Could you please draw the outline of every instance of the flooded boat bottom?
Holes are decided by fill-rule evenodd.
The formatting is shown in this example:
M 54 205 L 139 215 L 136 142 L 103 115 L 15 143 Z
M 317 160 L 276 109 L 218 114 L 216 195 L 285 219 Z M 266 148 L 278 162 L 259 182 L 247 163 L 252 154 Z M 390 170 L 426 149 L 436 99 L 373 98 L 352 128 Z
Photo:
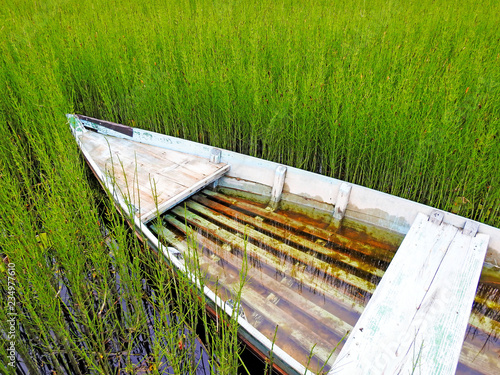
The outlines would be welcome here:
M 180 249 L 194 248 L 197 252 L 200 266 L 208 286 L 225 301 L 235 299 L 234 294 L 240 284 L 242 269 L 246 275 L 246 282 L 241 294 L 242 313 L 247 321 L 287 353 L 314 372 L 327 372 L 331 367 L 342 346 L 342 338 L 352 329 L 388 266 L 403 237 L 394 233 L 375 228 L 360 230 L 361 225 L 347 221 L 339 229 L 326 221 L 289 210 L 270 211 L 266 206 L 247 199 L 236 197 L 233 191 L 216 192 L 205 190 L 170 211 L 162 217 L 162 227 L 152 223 L 151 228 L 168 244 Z M 499 331 L 497 294 L 498 288 L 482 283 L 479 288 L 457 374 L 488 373 L 496 367 L 500 352 L 497 337 Z M 487 341 L 478 338 L 488 336 Z

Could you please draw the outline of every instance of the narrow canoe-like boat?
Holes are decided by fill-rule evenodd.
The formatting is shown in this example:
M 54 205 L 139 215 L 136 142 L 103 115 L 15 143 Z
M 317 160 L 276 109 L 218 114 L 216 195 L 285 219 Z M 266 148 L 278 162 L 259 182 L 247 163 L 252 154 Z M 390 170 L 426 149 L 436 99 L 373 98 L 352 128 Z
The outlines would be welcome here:
M 206 145 L 80 115 L 68 115 L 70 127 L 89 166 L 135 230 L 138 236 L 181 272 L 189 273 L 187 261 L 195 250 L 204 279 L 202 291 L 210 302 L 209 308 L 231 314 L 243 270 L 247 280 L 241 291 L 241 305 L 238 309 L 239 335 L 246 345 L 264 358 L 272 351 L 275 369 L 282 373 L 374 374 L 419 373 L 427 374 L 496 373 L 498 366 L 500 319 L 499 287 L 500 229 L 476 222 L 417 203 L 328 177 Z

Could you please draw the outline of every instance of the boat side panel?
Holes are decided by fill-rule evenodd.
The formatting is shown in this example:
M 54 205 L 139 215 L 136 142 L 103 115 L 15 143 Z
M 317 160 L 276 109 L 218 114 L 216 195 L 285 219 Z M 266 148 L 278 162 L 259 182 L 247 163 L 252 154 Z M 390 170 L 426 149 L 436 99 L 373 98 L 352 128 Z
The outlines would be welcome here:
M 346 217 L 361 221 L 403 234 L 407 232 L 419 212 L 429 215 L 434 208 L 428 206 L 353 184 L 346 212 Z M 308 206 L 326 212 L 333 211 L 339 188 L 343 181 L 288 166 L 283 191 L 282 201 L 294 201 L 300 200 Z M 221 162 L 231 164 L 231 171 L 219 181 L 220 186 L 225 186 L 257 194 L 269 196 L 273 185 L 274 173 L 279 164 L 226 150 L 221 150 Z M 183 152 L 188 152 L 208 159 L 214 147 L 170 136 L 135 128 L 131 137 L 100 125 L 82 121 L 86 127 L 90 127 L 100 132 L 122 138 L 132 139 L 139 142 Z M 483 224 L 479 224 L 479 232 L 490 236 L 489 248 L 486 257 L 487 262 L 500 265 L 500 229 Z M 445 213 L 444 221 L 460 228 L 465 224 L 465 218 L 449 213 Z

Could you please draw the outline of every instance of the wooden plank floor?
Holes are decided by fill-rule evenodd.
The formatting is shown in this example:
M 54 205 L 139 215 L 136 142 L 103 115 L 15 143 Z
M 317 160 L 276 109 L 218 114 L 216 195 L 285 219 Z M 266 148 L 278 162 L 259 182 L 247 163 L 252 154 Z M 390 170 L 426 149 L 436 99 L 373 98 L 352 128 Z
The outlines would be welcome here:
M 243 290 L 242 301 L 247 319 L 253 326 L 272 339 L 275 327 L 279 326 L 276 337 L 276 344 L 306 366 L 312 347 L 314 349 L 310 362 L 310 369 L 317 371 L 327 362 L 325 370 L 329 369 L 336 355 L 330 356 L 331 352 L 351 328 L 359 316 L 361 304 L 374 289 L 384 270 L 365 262 L 366 251 L 371 248 L 375 253 L 377 247 L 346 238 L 339 240 L 346 245 L 339 249 L 339 245 L 307 233 L 318 227 L 306 226 L 302 223 L 299 227 L 293 228 L 294 221 L 279 213 L 267 211 L 261 206 L 248 204 L 243 200 L 232 201 L 227 195 L 205 190 L 164 214 L 162 226 L 150 226 L 164 241 L 186 253 L 186 236 L 198 244 L 200 265 L 205 274 L 207 284 L 214 282 L 213 288 L 218 290 L 223 299 L 229 299 L 239 279 L 239 274 L 243 266 L 243 254 L 247 254 L 250 267 L 248 271 L 249 281 Z M 342 237 L 331 231 L 318 229 L 318 233 L 328 239 Z
M 364 309 L 367 302 L 388 265 L 387 259 L 392 259 L 397 247 L 371 238 L 340 234 L 324 223 L 287 211 L 269 211 L 262 205 L 237 197 L 205 189 L 163 215 L 161 226 L 154 222 L 150 226 L 165 243 L 187 253 L 186 236 L 191 244 L 196 243 L 201 266 L 208 286 L 225 300 L 233 298 L 232 291 L 239 279 L 239 273 L 243 266 L 242 257 L 246 252 L 250 266 L 248 274 L 250 280 L 243 290 L 242 303 L 248 322 L 258 329 L 270 339 L 274 337 L 274 328 L 279 325 L 276 344 L 305 365 L 312 346 L 316 346 L 310 369 L 317 371 L 343 335 L 352 330 Z M 498 357 L 490 352 L 482 352 L 482 342 L 469 341 L 464 344 L 461 356 L 461 362 L 484 373 L 495 373 Z M 489 334 L 497 322 L 482 314 L 472 315 L 470 324 Z M 329 370 L 340 351 L 341 345 L 328 362 L 325 371 Z M 457 228 L 440 229 L 450 238 Z
M 425 215 L 419 214 L 409 231 L 363 313 L 354 328 L 329 374 L 455 374 L 473 301 L 488 243 L 489 237 L 480 233 L 471 237 L 452 225 L 435 223 Z
M 90 154 L 98 166 L 113 182 L 125 200 L 135 212 L 136 217 L 145 223 L 156 216 L 158 207 L 160 213 L 164 212 L 194 193 L 220 177 L 229 170 L 229 165 L 223 163 L 215 164 L 206 159 L 192 155 L 115 137 L 110 137 L 89 130 L 79 137 L 83 146 Z

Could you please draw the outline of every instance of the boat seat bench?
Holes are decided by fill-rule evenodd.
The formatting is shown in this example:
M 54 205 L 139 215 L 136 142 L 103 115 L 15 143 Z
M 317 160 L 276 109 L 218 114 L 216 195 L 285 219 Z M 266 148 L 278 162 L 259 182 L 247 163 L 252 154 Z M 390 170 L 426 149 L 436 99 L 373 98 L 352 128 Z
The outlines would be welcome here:
M 91 154 L 101 170 L 107 177 L 135 214 L 138 219 L 145 223 L 171 208 L 218 179 L 230 169 L 229 165 L 214 159 L 210 160 L 197 156 L 116 137 L 108 137 L 92 131 L 86 131 L 79 136 L 85 150 Z
M 419 213 L 386 272 L 345 344 L 329 374 L 404 374 L 411 373 L 434 374 L 455 374 L 465 333 L 488 244 L 489 236 L 475 233 L 466 222 L 464 229 L 440 222 L 440 213 L 429 216 Z

